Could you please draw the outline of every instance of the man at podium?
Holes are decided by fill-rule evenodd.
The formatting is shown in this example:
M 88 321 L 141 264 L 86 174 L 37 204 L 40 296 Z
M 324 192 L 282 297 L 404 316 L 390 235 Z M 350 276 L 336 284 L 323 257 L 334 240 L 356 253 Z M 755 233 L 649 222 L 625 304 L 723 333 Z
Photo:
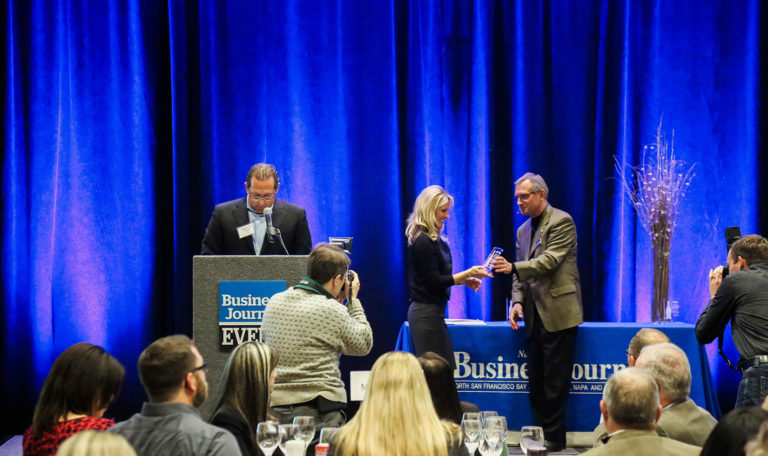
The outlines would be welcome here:
M 246 197 L 241 198 L 216 205 L 206 230 L 202 244 L 201 255 L 307 255 L 313 249 L 305 209 L 275 197 L 279 188 L 279 176 L 273 164 L 257 163 L 250 168 L 245 183 Z

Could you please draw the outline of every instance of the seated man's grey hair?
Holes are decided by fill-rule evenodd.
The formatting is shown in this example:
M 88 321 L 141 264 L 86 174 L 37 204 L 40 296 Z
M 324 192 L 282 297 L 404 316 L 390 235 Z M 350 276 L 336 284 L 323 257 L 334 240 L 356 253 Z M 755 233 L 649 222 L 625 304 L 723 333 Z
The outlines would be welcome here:
M 661 392 L 668 400 L 675 402 L 687 400 L 690 393 L 692 379 L 690 365 L 685 352 L 676 345 L 671 343 L 662 343 L 647 346 L 643 349 L 637 361 L 636 366 L 647 370 L 655 380 Z
M 634 429 L 654 429 L 659 402 L 658 386 L 650 374 L 642 369 L 631 367 L 617 371 L 608 379 L 603 393 L 603 397 L 608 415 L 612 421 L 623 428 Z

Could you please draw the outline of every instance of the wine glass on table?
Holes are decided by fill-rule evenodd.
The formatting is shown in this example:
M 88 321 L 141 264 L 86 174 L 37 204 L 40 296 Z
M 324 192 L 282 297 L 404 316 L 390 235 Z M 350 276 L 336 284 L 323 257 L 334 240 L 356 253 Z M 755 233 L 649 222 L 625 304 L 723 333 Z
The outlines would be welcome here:
M 472 419 L 481 421 L 480 412 L 464 412 L 462 416 L 462 421 L 468 419 Z
M 298 438 L 298 426 L 294 424 L 283 424 L 278 426 L 279 440 L 279 446 L 284 456 L 302 456 L 306 448 L 304 441 Z
M 256 431 L 256 438 L 257 444 L 265 456 L 271 456 L 276 449 L 279 443 L 278 423 L 274 421 L 267 421 L 258 423 Z
M 484 426 L 485 425 L 485 421 L 487 417 L 494 416 L 498 416 L 498 413 L 495 411 L 481 411 L 480 414 L 480 419 Z
M 305 442 L 305 447 L 306 449 L 314 438 L 315 430 L 315 422 L 313 417 L 309 416 L 297 416 L 293 418 L 293 424 L 297 426 L 297 438 Z
M 520 447 L 524 454 L 529 455 L 547 454 L 543 430 L 540 426 L 525 426 L 521 429 L 520 442 Z
M 508 432 L 506 418 L 503 416 L 488 416 L 485 421 L 482 429 L 497 429 L 502 431 L 503 435 L 503 440 L 506 444 L 507 434 Z
M 464 444 L 468 450 L 469 456 L 473 455 L 478 447 L 480 434 L 482 427 L 481 423 L 479 419 L 463 419 L 461 425 Z
M 502 453 L 506 443 L 504 439 L 504 430 L 492 427 L 490 428 L 482 428 L 479 447 L 480 451 L 483 456 L 500 456 Z

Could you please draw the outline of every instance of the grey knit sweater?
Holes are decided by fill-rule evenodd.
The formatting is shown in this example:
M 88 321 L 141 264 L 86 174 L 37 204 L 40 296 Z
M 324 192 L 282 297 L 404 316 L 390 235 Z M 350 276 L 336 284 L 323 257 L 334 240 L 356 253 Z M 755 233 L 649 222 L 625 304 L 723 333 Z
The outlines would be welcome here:
M 353 300 L 345 306 L 332 299 L 304 290 L 291 288 L 272 297 L 266 307 L 262 324 L 262 341 L 278 351 L 279 357 L 275 386 L 271 398 L 271 405 L 276 406 L 306 402 L 320 396 L 331 401 L 347 403 L 346 393 L 339 369 L 339 359 L 342 354 L 362 356 L 369 352 L 373 343 L 372 331 L 359 300 Z

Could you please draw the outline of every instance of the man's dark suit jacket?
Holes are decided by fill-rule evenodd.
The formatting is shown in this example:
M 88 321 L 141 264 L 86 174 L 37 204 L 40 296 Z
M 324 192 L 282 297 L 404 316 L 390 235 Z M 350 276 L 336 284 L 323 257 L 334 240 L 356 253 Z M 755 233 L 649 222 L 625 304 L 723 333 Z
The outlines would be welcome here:
M 201 255 L 255 255 L 252 236 L 240 238 L 236 228 L 250 223 L 246 204 L 246 197 L 216 205 L 209 223 L 202 244 Z M 311 236 L 306 218 L 306 214 L 303 208 L 280 199 L 276 199 L 273 207 L 272 224 L 281 231 L 282 238 L 290 255 L 304 255 L 309 254 L 312 248 Z M 265 236 L 260 255 L 283 255 L 284 251 L 277 240 L 270 245 Z

